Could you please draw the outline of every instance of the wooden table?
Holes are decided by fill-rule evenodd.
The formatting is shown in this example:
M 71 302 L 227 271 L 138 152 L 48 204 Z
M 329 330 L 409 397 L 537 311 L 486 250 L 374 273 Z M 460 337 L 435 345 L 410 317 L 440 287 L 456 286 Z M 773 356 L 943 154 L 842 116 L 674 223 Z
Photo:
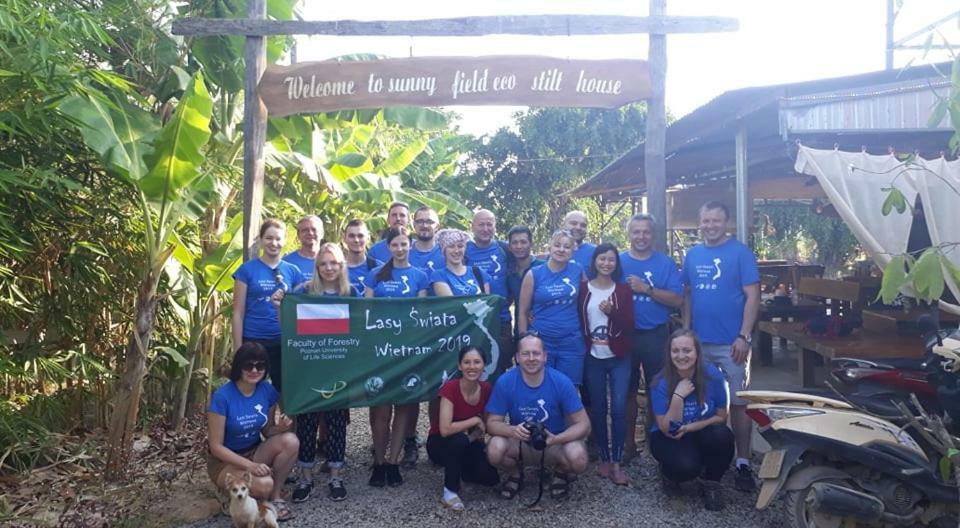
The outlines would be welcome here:
M 780 323 L 763 322 L 759 323 L 761 330 L 796 343 L 801 349 L 799 361 L 800 380 L 803 387 L 815 387 L 814 370 L 818 355 L 826 359 L 846 357 L 864 359 L 893 358 L 916 358 L 923 357 L 925 350 L 924 341 L 919 337 L 875 332 L 865 329 L 857 329 L 848 336 L 834 338 L 810 335 L 805 330 L 804 323 Z
M 758 316 L 758 322 L 779 320 L 802 319 L 806 320 L 826 313 L 827 305 L 822 303 L 807 299 L 799 299 L 797 304 L 761 303 L 760 310 Z M 773 337 L 769 332 L 759 331 L 759 325 L 755 340 L 761 366 L 768 366 L 772 365 L 772 351 Z
M 862 310 L 863 326 L 871 331 L 895 333 L 905 330 L 909 333 L 915 333 L 918 329 L 916 324 L 922 314 L 931 312 L 927 309 L 913 307 L 906 311 L 899 309 L 884 309 L 866 308 Z M 955 326 L 960 320 L 960 316 L 940 310 L 938 316 L 941 327 L 948 326 Z

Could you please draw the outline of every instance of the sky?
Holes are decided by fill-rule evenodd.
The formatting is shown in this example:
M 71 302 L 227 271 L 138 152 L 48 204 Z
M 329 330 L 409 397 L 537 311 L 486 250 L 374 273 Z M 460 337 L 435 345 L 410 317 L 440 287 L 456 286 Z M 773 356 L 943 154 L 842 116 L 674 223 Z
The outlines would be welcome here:
M 856 74 L 885 68 L 886 0 L 668 0 L 667 15 L 737 17 L 741 29 L 730 33 L 676 34 L 667 36 L 667 60 L 666 103 L 669 114 L 679 118 L 727 90 Z M 391 57 L 466 56 L 529 54 L 578 59 L 647 58 L 647 35 L 534 37 L 506 35 L 481 37 L 352 37 L 304 36 L 298 38 L 298 61 L 322 60 L 351 53 L 375 53 Z M 641 0 L 511 0 L 486 0 L 482 2 L 398 0 L 363 0 L 354 3 L 304 0 L 304 20 L 393 20 L 498 15 L 582 14 L 646 16 L 649 2 Z M 959 9 L 958 0 L 904 0 L 895 25 L 895 41 Z M 523 107 L 457 107 L 450 108 L 462 116 L 457 124 L 462 132 L 483 135 L 512 124 L 511 114 Z M 924 59 L 922 51 L 897 51 L 894 67 L 949 59 L 947 52 L 930 52 Z M 942 26 L 942 33 L 953 45 L 960 45 L 960 30 L 956 19 Z M 921 35 L 910 42 L 922 46 L 927 37 Z

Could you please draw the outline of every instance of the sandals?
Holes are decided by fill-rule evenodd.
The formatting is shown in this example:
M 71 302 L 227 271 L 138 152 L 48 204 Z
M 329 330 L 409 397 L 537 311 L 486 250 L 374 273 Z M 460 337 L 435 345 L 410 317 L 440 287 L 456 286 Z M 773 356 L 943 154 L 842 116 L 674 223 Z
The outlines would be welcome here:
M 509 476 L 506 480 L 501 483 L 498 492 L 501 498 L 508 500 L 515 498 L 520 491 L 521 481 L 519 474 L 518 476 Z
M 458 495 L 454 495 L 449 501 L 441 497 L 440 502 L 447 508 L 453 511 L 458 512 L 462 512 L 465 507 L 463 502 Z
M 277 522 L 285 522 L 291 520 L 295 517 L 292 511 L 288 506 L 286 501 L 282 499 L 277 499 L 270 502 L 274 507 L 276 511 Z
M 555 500 L 565 500 L 569 495 L 569 486 L 570 480 L 568 476 L 559 472 L 555 472 L 554 477 L 549 486 L 550 497 Z
M 628 486 L 630 483 L 630 479 L 628 475 L 624 472 L 622 468 L 616 468 L 612 470 L 609 479 L 615 484 L 621 486 Z

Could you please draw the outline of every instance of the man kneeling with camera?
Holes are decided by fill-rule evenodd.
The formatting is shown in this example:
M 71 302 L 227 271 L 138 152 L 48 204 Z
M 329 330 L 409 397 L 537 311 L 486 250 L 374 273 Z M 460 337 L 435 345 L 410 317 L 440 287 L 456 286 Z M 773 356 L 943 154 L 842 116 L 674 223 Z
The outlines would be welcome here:
M 550 496 L 556 499 L 567 498 L 571 476 L 585 471 L 588 459 L 584 441 L 590 431 L 589 419 L 575 387 L 568 377 L 553 368 L 546 366 L 547 353 L 540 338 L 535 335 L 526 335 L 519 340 L 516 350 L 517 367 L 500 376 L 496 383 L 487 406 L 486 431 L 492 436 L 487 447 L 489 462 L 509 475 L 501 486 L 500 495 L 507 500 L 515 497 L 521 488 L 523 467 L 538 467 L 542 464 L 553 469 L 553 479 L 549 486 Z M 504 419 L 509 415 L 509 423 Z

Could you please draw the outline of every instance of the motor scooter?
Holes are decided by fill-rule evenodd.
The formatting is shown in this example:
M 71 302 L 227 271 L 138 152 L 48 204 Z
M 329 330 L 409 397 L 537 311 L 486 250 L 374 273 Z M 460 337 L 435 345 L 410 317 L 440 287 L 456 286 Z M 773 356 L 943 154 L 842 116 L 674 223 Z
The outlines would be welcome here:
M 843 526 L 956 526 L 960 505 L 955 477 L 943 480 L 938 469 L 939 460 L 902 428 L 882 418 L 868 414 L 839 399 L 787 392 L 765 391 L 740 391 L 738 396 L 748 401 L 747 414 L 758 424 L 760 433 L 773 447 L 765 456 L 758 473 L 762 483 L 756 506 L 759 510 L 767 508 L 778 495 L 783 493 L 787 525 L 793 528 L 839 528 Z M 932 348 L 943 372 L 956 374 L 960 367 L 960 340 L 953 339 Z M 955 375 L 943 379 L 956 379 Z

